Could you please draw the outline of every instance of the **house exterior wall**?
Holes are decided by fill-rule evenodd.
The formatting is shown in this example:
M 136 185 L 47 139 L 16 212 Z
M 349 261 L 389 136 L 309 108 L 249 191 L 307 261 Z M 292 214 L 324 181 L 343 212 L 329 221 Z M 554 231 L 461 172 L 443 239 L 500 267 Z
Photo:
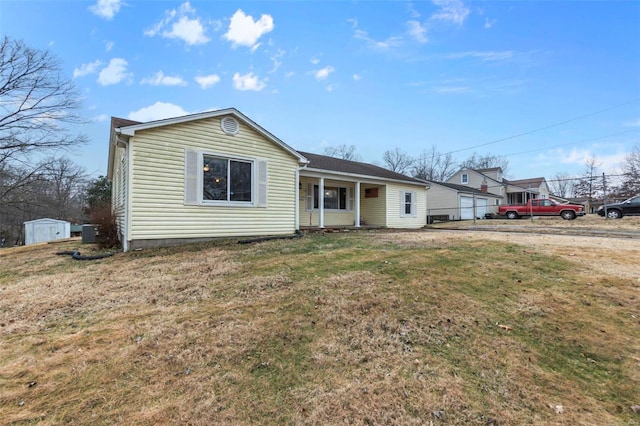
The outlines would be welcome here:
M 432 184 L 430 189 L 427 192 L 427 215 L 434 216 L 447 215 L 451 221 L 459 219 L 459 199 L 457 191 L 452 189 L 434 184 Z
M 119 231 L 121 241 L 124 242 L 127 240 L 127 224 L 126 215 L 127 213 L 126 204 L 128 200 L 127 194 L 128 166 L 127 151 L 121 147 L 117 147 L 115 153 L 114 170 L 112 184 L 112 208 Z
M 138 131 L 129 141 L 131 167 L 130 190 L 129 238 L 132 242 L 131 247 L 165 244 L 174 239 L 186 241 L 204 238 L 289 234 L 295 231 L 295 175 L 298 165 L 295 158 L 239 120 L 239 131 L 235 136 L 224 134 L 220 127 L 220 116 L 201 120 Z M 267 161 L 267 207 L 221 205 L 185 205 L 185 148 L 232 157 L 240 156 Z
M 360 202 L 360 215 L 364 222 L 368 226 L 372 226 L 387 227 L 386 205 L 387 201 L 386 197 L 387 191 L 387 186 L 369 185 L 365 184 L 361 185 Z M 377 197 L 366 197 L 366 189 L 377 190 Z
M 419 228 L 426 225 L 426 210 L 427 204 L 425 186 L 404 185 L 395 183 L 388 183 L 386 189 L 386 198 L 387 202 L 386 221 L 388 227 L 395 228 Z M 415 193 L 416 197 L 416 209 L 415 214 L 409 215 L 402 217 L 401 212 L 401 193 L 405 191 Z

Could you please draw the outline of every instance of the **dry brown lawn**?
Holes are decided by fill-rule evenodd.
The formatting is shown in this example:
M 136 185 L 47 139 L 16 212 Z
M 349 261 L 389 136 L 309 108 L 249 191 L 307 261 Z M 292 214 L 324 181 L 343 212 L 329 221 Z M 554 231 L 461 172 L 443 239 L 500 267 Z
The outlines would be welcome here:
M 478 221 L 471 230 L 402 232 L 381 231 L 310 235 L 298 240 L 272 241 L 246 246 L 231 241 L 120 254 L 98 261 L 81 262 L 55 255 L 56 251 L 80 246 L 77 242 L 0 251 L 0 424 L 363 424 L 639 425 L 640 417 L 632 409 L 640 400 L 640 239 L 522 233 L 525 228 L 499 234 L 478 228 L 490 222 Z M 614 222 L 591 216 L 573 221 L 517 221 L 516 227 L 612 227 L 638 232 L 640 222 L 633 217 Z M 495 227 L 515 224 L 492 222 Z

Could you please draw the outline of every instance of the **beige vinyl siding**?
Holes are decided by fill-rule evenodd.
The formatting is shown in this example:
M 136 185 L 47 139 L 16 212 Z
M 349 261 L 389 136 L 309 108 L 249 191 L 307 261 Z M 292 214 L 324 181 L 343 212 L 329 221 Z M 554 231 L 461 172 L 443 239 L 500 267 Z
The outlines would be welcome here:
M 391 228 L 419 228 L 426 225 L 426 191 L 424 186 L 402 185 L 401 184 L 389 183 L 386 188 L 387 210 L 387 226 Z M 416 212 L 415 217 L 409 216 L 401 217 L 400 212 L 400 207 L 401 203 L 400 196 L 401 191 L 412 192 L 416 193 Z
M 308 193 L 309 184 L 314 185 L 319 185 L 319 179 L 301 177 L 300 180 L 301 185 L 299 201 L 299 223 L 301 227 L 311 226 L 315 227 L 319 226 L 319 210 L 315 209 L 309 210 L 307 203 L 309 194 Z M 341 211 L 324 209 L 324 226 L 355 226 L 355 206 L 347 199 L 347 205 L 352 207 L 351 211 L 347 210 Z M 354 184 L 349 182 L 329 180 L 325 180 L 324 187 L 342 187 L 347 188 L 352 195 L 355 188 Z
M 220 117 L 138 131 L 131 141 L 133 178 L 131 184 L 131 239 L 207 238 L 212 237 L 270 235 L 293 233 L 295 229 L 295 213 L 294 209 L 296 160 L 291 154 L 264 138 L 249 127 L 241 123 L 239 133 L 234 136 L 224 134 L 220 128 Z M 185 149 L 191 149 L 233 157 L 249 158 L 267 161 L 268 186 L 267 207 L 206 205 L 184 206 L 185 176 Z
M 360 202 L 360 215 L 367 226 L 376 226 L 387 227 L 387 219 L 385 205 L 386 207 L 386 195 L 387 191 L 385 186 L 365 185 L 361 185 Z M 378 197 L 374 198 L 365 198 L 365 188 L 378 188 Z
M 452 220 L 459 219 L 459 199 L 457 191 L 446 187 L 435 184 L 432 184 L 427 194 L 427 214 L 432 216 L 443 215 L 447 215 Z
M 123 239 L 126 235 L 126 204 L 127 200 L 126 196 L 127 192 L 127 162 L 126 151 L 122 148 L 116 148 L 115 157 L 115 171 L 112 183 L 112 209 L 115 216 L 119 232 Z

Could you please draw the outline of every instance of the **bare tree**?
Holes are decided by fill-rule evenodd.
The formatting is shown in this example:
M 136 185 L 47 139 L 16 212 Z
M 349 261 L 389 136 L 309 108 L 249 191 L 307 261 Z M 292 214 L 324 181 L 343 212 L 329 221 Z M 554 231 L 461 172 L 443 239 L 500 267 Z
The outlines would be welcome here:
M 625 159 L 622 165 L 622 170 L 623 174 L 622 183 L 620 189 L 620 196 L 629 197 L 640 194 L 640 143 L 636 143 L 636 144 L 631 152 L 625 156 Z
M 38 50 L 30 47 L 23 42 L 5 36 L 0 41 L 0 232 L 3 238 L 9 237 L 17 243 L 21 240 L 22 222 L 47 215 L 68 219 L 70 200 L 63 187 L 69 183 L 59 180 L 57 189 L 51 190 L 54 179 L 51 161 L 39 162 L 48 153 L 86 143 L 86 136 L 72 134 L 70 127 L 85 122 L 75 112 L 79 106 L 80 97 L 72 81 L 63 77 L 59 60 L 45 50 Z M 65 171 L 57 175 L 57 179 L 66 179 L 71 172 L 71 162 L 64 162 Z M 54 206 L 49 193 L 57 193 Z
M 406 153 L 399 149 L 398 147 L 393 150 L 388 150 L 384 152 L 383 157 L 383 161 L 386 168 L 395 172 L 402 174 L 406 174 L 411 166 L 413 165 L 414 159 Z
M 587 197 L 590 201 L 597 195 L 602 193 L 603 189 L 603 183 L 599 172 L 602 162 L 595 157 L 590 157 L 585 160 L 584 169 L 582 175 L 573 186 L 574 195 Z
M 563 172 L 557 172 L 551 180 L 548 181 L 551 187 L 551 192 L 556 196 L 564 198 L 571 197 L 575 179 L 569 173 Z
M 42 190 L 40 194 L 36 194 L 36 198 L 48 212 L 48 216 L 59 218 L 72 221 L 78 221 L 82 219 L 85 187 L 87 183 L 87 175 L 85 169 L 66 158 L 49 158 L 42 163 L 41 172 L 42 177 L 40 186 Z
M 509 168 L 509 162 L 507 158 L 498 155 L 488 154 L 483 156 L 478 154 L 474 152 L 470 157 L 461 163 L 461 167 L 464 167 L 477 170 L 482 169 L 488 169 L 498 167 L 502 169 L 503 174 L 507 175 Z
M 324 151 L 325 155 L 346 160 L 356 161 L 360 161 L 360 156 L 357 154 L 355 145 L 350 145 L 348 146 L 343 144 L 336 147 L 326 147 Z
M 451 153 L 442 154 L 438 152 L 435 145 L 428 150 L 426 150 L 414 161 L 412 173 L 416 178 L 442 182 L 446 180 L 454 174 L 455 172 L 454 168 L 455 164 Z
M 81 135 L 72 136 L 65 126 L 85 122 L 73 112 L 78 108 L 80 98 L 72 81 L 62 78 L 59 61 L 47 51 L 42 51 L 31 48 L 21 41 L 12 40 L 6 36 L 0 42 L 0 165 L 13 161 L 24 161 L 31 153 L 73 146 L 86 142 L 86 137 Z

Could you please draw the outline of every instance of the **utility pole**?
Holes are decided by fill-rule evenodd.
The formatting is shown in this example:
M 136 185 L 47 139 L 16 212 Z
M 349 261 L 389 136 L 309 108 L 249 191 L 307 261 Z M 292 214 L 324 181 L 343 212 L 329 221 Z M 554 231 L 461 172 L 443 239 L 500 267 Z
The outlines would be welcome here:
M 604 210 L 605 216 L 604 214 L 605 219 L 608 219 L 607 210 L 607 196 L 606 179 L 604 171 L 602 175 L 603 183 L 603 196 Z

